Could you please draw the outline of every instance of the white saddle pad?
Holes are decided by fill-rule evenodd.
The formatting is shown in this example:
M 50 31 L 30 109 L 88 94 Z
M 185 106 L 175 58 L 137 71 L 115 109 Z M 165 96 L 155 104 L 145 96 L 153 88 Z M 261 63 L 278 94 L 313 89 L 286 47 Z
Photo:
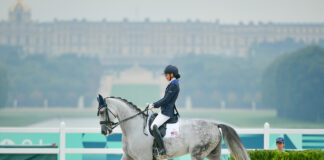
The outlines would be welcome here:
M 166 128 L 167 126 L 165 137 L 164 135 L 163 140 L 164 138 L 177 137 L 179 135 L 180 131 L 180 127 L 181 119 L 179 118 L 177 123 L 169 124 L 166 125 Z M 149 115 L 146 126 L 146 132 L 150 137 L 154 137 L 150 134 L 149 130 L 150 126 L 149 125 L 149 120 L 151 116 L 152 115 Z

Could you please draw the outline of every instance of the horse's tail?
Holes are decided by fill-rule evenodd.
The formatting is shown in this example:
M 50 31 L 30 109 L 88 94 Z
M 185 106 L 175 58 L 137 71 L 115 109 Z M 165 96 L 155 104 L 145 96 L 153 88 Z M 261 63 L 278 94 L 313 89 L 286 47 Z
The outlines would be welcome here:
M 250 160 L 250 158 L 238 135 L 235 130 L 231 127 L 223 124 L 218 124 L 218 128 L 221 128 L 222 134 L 225 141 L 226 146 L 230 149 L 231 154 L 233 155 L 235 160 Z

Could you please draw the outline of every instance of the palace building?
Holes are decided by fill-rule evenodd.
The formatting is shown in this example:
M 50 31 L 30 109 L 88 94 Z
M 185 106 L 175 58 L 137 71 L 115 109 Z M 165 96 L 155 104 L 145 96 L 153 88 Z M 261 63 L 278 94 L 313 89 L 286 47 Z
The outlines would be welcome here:
M 0 22 L 0 45 L 6 45 L 21 46 L 22 50 L 31 54 L 40 54 L 59 55 L 67 53 L 74 53 L 80 55 L 106 57 L 170 57 L 180 54 L 186 54 L 190 53 L 199 54 L 210 54 L 219 55 L 223 54 L 241 57 L 247 56 L 247 51 L 252 44 L 264 42 L 272 42 L 281 41 L 290 38 L 298 42 L 315 43 L 324 38 L 324 23 L 318 24 L 293 24 L 289 23 L 279 24 L 274 23 L 242 24 L 222 24 L 218 21 L 212 22 L 189 21 L 183 22 L 174 22 L 169 20 L 164 22 L 152 22 L 148 19 L 140 22 L 132 22 L 125 19 L 119 22 L 106 20 L 94 22 L 90 22 L 85 20 L 74 20 L 66 21 L 54 20 L 51 22 L 37 22 L 32 20 L 31 15 L 31 11 L 22 0 L 17 0 L 16 4 L 9 10 L 8 20 Z

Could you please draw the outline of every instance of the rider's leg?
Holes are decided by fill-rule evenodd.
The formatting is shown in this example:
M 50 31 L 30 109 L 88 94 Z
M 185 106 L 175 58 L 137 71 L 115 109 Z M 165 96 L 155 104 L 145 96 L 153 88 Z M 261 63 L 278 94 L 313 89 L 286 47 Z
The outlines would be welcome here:
M 154 125 L 153 128 L 153 135 L 158 146 L 158 154 L 160 155 L 164 155 L 166 152 L 162 136 L 161 135 L 157 126 L 158 125 Z
M 152 123 L 150 127 L 151 129 L 152 131 L 153 129 L 153 127 L 155 124 L 158 128 L 164 123 L 171 118 L 165 115 L 160 112 L 157 116 Z
M 159 150 L 158 148 L 159 153 L 158 154 L 162 155 L 166 153 L 166 152 L 162 136 L 161 135 L 158 128 L 171 117 L 166 116 L 161 113 L 160 112 L 153 122 L 150 128 L 153 130 L 153 135 L 157 143 Z

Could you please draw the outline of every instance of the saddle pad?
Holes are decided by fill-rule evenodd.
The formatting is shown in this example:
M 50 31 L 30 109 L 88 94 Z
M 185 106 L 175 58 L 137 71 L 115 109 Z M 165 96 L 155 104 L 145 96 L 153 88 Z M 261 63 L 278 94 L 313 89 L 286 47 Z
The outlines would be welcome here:
M 180 128 L 181 120 L 179 117 L 178 122 L 174 123 L 170 123 L 166 124 L 166 129 L 167 127 L 165 135 L 162 139 L 167 138 L 177 137 L 179 135 L 180 131 Z M 149 115 L 146 126 L 146 130 L 145 131 L 149 136 L 154 138 L 153 135 L 150 134 L 149 128 L 150 128 L 149 124 L 149 120 L 152 115 L 153 114 Z

